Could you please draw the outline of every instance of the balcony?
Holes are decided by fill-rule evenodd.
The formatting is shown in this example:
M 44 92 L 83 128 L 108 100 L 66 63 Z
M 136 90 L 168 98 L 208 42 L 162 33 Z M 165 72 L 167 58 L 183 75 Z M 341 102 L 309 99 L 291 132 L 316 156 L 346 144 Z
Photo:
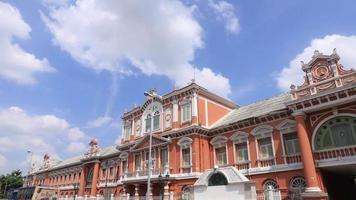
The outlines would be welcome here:
M 239 170 L 244 170 L 242 171 L 247 170 L 251 167 L 250 166 L 251 161 L 249 160 L 245 160 L 247 161 L 239 161 L 233 165 Z
M 134 179 L 146 178 L 148 175 L 148 171 L 147 169 L 145 170 L 138 170 L 134 172 L 126 172 L 124 176 L 123 180 Z M 154 168 L 151 175 L 154 177 L 154 176 L 158 176 L 160 174 L 164 175 L 166 174 L 170 174 L 171 172 L 171 170 L 167 167 L 163 167 L 165 168 Z
M 120 179 L 111 179 L 113 178 L 106 180 L 105 179 L 99 180 L 97 186 L 100 187 L 107 187 L 105 186 L 110 187 L 115 187 L 117 186 Z
M 285 160 L 286 165 L 287 164 L 293 164 L 300 163 L 302 162 L 301 158 L 301 154 L 300 153 L 298 154 L 285 155 L 283 156 Z
M 356 164 L 356 146 L 350 146 L 348 147 L 343 147 L 332 149 L 316 151 L 314 153 L 314 157 L 318 166 L 320 167 L 327 166 L 333 166 L 343 164 Z
M 268 167 L 272 166 L 276 164 L 276 158 L 274 157 L 269 157 L 271 158 L 266 158 L 258 159 L 257 162 L 257 166 L 260 167 Z

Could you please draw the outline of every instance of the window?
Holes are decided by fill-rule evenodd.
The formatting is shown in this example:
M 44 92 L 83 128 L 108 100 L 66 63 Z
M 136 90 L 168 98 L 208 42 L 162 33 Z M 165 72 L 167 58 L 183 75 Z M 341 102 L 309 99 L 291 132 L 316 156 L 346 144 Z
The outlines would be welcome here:
M 278 185 L 276 181 L 274 180 L 268 180 L 264 183 L 263 187 L 265 191 L 271 190 L 275 191 L 278 190 Z
M 106 169 L 102 169 L 102 175 L 105 179 L 106 175 Z
M 168 149 L 161 149 L 161 155 L 160 159 L 161 165 L 162 168 L 167 167 L 168 167 Z
M 190 172 L 191 162 L 191 149 L 189 148 L 185 148 L 183 149 L 182 150 L 182 161 L 183 173 L 188 173 Z
M 237 156 L 236 160 L 239 162 L 244 162 L 249 160 L 248 154 L 247 143 L 248 142 L 244 142 L 244 143 L 235 144 L 236 151 L 235 151 Z
M 316 133 L 314 141 L 314 145 L 316 150 L 320 150 L 329 149 L 348 146 L 356 145 L 356 117 L 344 116 L 342 117 L 337 117 L 329 120 L 322 124 Z
M 153 122 L 153 130 L 157 130 L 160 129 L 160 115 L 159 111 L 157 111 L 154 113 Z
M 148 169 L 149 154 L 149 151 L 147 151 L 146 153 L 145 151 L 146 168 Z M 155 158 L 154 160 L 155 156 L 155 153 L 154 152 L 156 151 L 152 150 L 151 152 L 152 164 L 154 168 L 154 164 Z
M 122 162 L 123 168 L 123 173 L 126 173 L 127 171 L 127 166 L 128 168 L 127 164 L 127 160 L 123 160 Z
M 227 185 L 228 183 L 226 178 L 223 174 L 219 173 L 216 173 L 212 175 L 211 176 L 209 179 L 208 186 L 214 186 Z
M 284 141 L 285 149 L 287 155 L 292 155 L 300 153 L 299 142 L 298 143 L 298 138 L 296 133 L 291 133 L 287 134 L 284 134 L 283 137 Z
M 86 182 L 86 186 L 91 186 L 93 177 L 93 168 L 91 168 L 88 174 Z
M 141 169 L 141 155 L 140 154 L 136 154 L 135 157 L 135 169 L 136 171 L 140 171 Z
M 131 125 L 125 125 L 124 128 L 124 139 L 128 140 L 129 138 L 130 140 L 131 130 Z
M 261 139 L 258 140 L 259 148 L 259 154 L 261 159 L 265 159 L 272 158 L 273 156 L 273 151 L 271 139 L 272 138 L 269 137 Z
M 181 119 L 182 123 L 186 122 L 191 121 L 191 103 L 184 103 L 183 105 L 182 103 L 181 110 L 181 117 L 182 115 Z
M 109 172 L 109 176 L 112 177 L 113 175 L 113 167 L 110 167 Z
M 227 164 L 227 158 L 226 151 L 226 147 L 224 146 L 225 147 L 215 148 L 216 158 L 216 163 L 218 166 L 222 166 Z
M 151 129 L 151 118 L 152 118 L 150 114 L 149 113 L 146 117 L 145 122 L 145 132 L 149 132 Z

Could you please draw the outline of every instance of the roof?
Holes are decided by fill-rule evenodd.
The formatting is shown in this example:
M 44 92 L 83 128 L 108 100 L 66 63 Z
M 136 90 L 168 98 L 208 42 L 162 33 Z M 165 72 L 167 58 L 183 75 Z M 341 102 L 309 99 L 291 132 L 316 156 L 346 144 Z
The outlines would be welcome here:
M 251 118 L 256 117 L 270 113 L 275 111 L 282 110 L 287 108 L 285 104 L 287 102 L 291 100 L 291 97 L 289 93 L 282 93 L 281 95 L 277 96 L 264 100 L 248 105 L 235 109 L 232 111 L 226 116 L 216 123 L 211 126 L 210 128 L 215 128 L 217 127 L 227 125 L 236 122 Z
M 54 170 L 52 169 L 57 169 L 81 163 L 81 159 L 85 158 L 84 157 L 83 155 L 79 155 L 79 156 L 72 157 L 61 161 L 56 161 L 56 163 L 53 163 L 50 168 L 43 170 L 39 170 L 34 173 L 39 173 L 43 171 Z M 101 158 L 113 155 L 120 152 L 116 149 L 116 145 L 111 146 L 107 147 L 100 149 L 99 153 L 99 157 L 101 157 Z

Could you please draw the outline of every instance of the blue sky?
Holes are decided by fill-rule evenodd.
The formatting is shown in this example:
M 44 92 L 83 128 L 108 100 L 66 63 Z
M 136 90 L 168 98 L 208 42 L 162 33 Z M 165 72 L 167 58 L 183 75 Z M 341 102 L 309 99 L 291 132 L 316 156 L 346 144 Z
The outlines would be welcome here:
M 217 93 L 230 99 L 240 105 L 244 105 L 273 96 L 286 91 L 291 83 L 300 83 L 303 75 L 299 67 L 300 60 L 308 61 L 315 48 L 328 55 L 333 48 L 337 48 L 345 68 L 356 67 L 356 59 L 354 55 L 356 48 L 356 1 L 279 1 L 275 0 L 245 1 L 198 0 L 170 1 L 156 0 L 144 3 L 140 1 L 132 1 L 92 0 L 88 1 L 50 0 L 25 1 L 21 0 L 0 1 L 0 51 L 4 53 L 0 57 L 0 173 L 16 168 L 24 169 L 28 164 L 27 149 L 34 152 L 34 160 L 40 160 L 43 153 L 50 153 L 52 157 L 61 159 L 83 153 L 90 138 L 97 137 L 101 147 L 113 145 L 121 134 L 120 117 L 123 112 L 144 101 L 143 91 L 155 86 L 160 94 L 165 94 L 177 86 L 182 87 L 192 79 L 195 68 L 198 83 Z

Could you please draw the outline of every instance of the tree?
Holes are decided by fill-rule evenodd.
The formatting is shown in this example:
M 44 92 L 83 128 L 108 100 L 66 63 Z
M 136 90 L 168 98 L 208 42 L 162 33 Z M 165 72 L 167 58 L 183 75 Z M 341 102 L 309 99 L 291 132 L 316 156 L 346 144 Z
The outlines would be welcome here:
M 8 174 L 4 175 L 0 175 L 0 198 L 6 198 L 7 192 L 12 189 L 15 189 L 22 186 L 23 184 L 23 179 L 21 170 L 15 170 Z

